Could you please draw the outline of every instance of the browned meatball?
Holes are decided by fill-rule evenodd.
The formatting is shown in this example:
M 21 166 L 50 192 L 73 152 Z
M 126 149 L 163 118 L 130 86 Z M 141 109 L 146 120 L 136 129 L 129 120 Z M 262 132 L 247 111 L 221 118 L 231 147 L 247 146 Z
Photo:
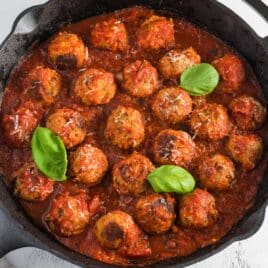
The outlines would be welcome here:
M 237 91 L 240 87 L 245 78 L 245 70 L 242 61 L 236 56 L 231 54 L 227 54 L 222 57 L 213 61 L 212 64 L 217 70 L 219 72 L 221 80 L 219 86 L 220 89 L 225 93 L 231 93 Z
M 138 60 L 126 66 L 125 67 L 123 71 L 123 83 L 122 85 L 125 90 L 130 94 L 137 97 L 141 97 L 143 98 L 149 96 L 158 88 L 159 82 L 157 70 L 146 60 Z
M 252 97 L 247 95 L 240 95 L 232 100 L 229 106 L 233 118 L 235 123 L 240 129 L 245 130 L 255 130 L 262 126 L 266 118 L 266 107 L 263 106 L 259 101 Z
M 226 145 L 228 151 L 233 159 L 241 164 L 244 169 L 249 170 L 253 169 L 257 164 L 261 158 L 262 157 L 263 149 L 263 143 L 261 138 L 257 135 L 252 134 L 242 135 L 232 134 L 229 138 L 229 139 Z
M 220 154 L 216 154 L 214 155 L 206 158 L 202 161 L 198 167 L 198 171 L 197 173 L 202 185 L 206 188 L 212 190 L 223 190 L 228 189 L 235 178 L 235 168 L 233 163 L 231 159 L 228 157 L 224 155 Z
M 212 225 L 217 218 L 218 214 L 215 203 L 215 199 L 211 194 L 206 191 L 199 189 L 195 189 L 193 192 L 183 196 L 180 201 L 179 210 L 180 219 L 183 226 L 193 228 L 204 228 Z
M 169 88 L 164 88 L 158 92 L 158 94 L 154 98 L 152 104 L 152 109 L 156 115 L 160 120 L 174 124 L 183 121 L 191 113 L 192 109 L 192 100 L 188 93 L 179 87 L 167 87 Z
M 107 138 L 110 139 L 113 144 L 123 149 L 135 148 L 143 141 L 145 133 L 143 119 L 141 113 L 137 110 L 130 107 L 120 106 L 113 110 L 111 114 L 108 118 L 105 133 Z
M 171 227 L 176 216 L 175 214 L 174 207 L 175 200 L 168 194 L 164 195 L 154 193 L 149 195 L 145 196 L 139 198 L 135 206 L 135 212 L 134 210 L 135 217 L 141 227 L 147 232 L 153 234 L 160 234 L 168 231 Z
M 34 96 L 38 95 L 43 101 L 46 104 L 51 104 L 59 93 L 61 89 L 62 84 L 62 80 L 60 75 L 54 70 L 42 66 L 38 66 L 31 70 L 31 71 L 26 77 L 23 81 L 22 86 L 25 92 L 29 92 L 30 94 Z
M 86 131 L 84 125 L 85 124 L 84 119 L 80 113 L 71 109 L 67 108 L 62 108 L 64 109 L 59 109 L 49 116 L 46 122 L 46 127 L 50 129 L 62 139 L 66 147 L 69 148 L 73 147 L 79 144 L 84 140 L 86 133 Z
M 192 47 L 190 47 L 182 51 L 178 50 L 171 50 L 159 60 L 159 67 L 160 71 L 165 78 L 178 78 L 184 70 L 195 65 L 200 63 L 201 62 L 201 58 L 197 53 Z
M 89 186 L 95 185 L 100 182 L 102 178 L 105 174 L 108 168 L 108 161 L 106 155 L 99 149 L 89 144 L 78 147 L 75 152 L 71 152 L 70 157 L 70 168 L 71 172 L 75 177 L 76 180 L 81 182 Z
M 230 128 L 230 122 L 229 117 L 226 110 L 222 105 L 213 103 L 206 103 L 197 107 L 192 113 L 190 121 L 190 125 L 192 129 L 198 137 L 205 139 L 214 140 L 218 140 L 223 138 L 229 134 Z
M 119 194 L 130 194 L 137 195 L 142 193 L 146 190 L 147 186 L 147 177 L 154 168 L 154 166 L 148 158 L 139 153 L 134 152 L 134 153 L 126 158 L 121 160 L 114 165 L 112 172 L 113 182 L 113 186 Z
M 118 51 L 123 51 L 127 49 L 128 47 L 128 34 L 124 24 L 119 20 L 112 18 L 106 21 L 98 22 L 93 29 L 91 33 L 90 41 L 92 45 L 98 48 L 109 49 L 107 50 L 115 51 L 120 50 Z
M 65 32 L 61 32 L 55 36 L 49 44 L 48 49 L 48 55 L 50 59 L 53 63 L 57 65 L 57 67 L 61 69 L 78 68 L 82 67 L 86 61 L 88 56 L 88 51 L 83 42 L 82 39 L 75 34 Z
M 166 129 L 161 131 L 156 137 L 153 144 L 154 157 L 156 161 L 160 164 L 172 164 L 180 166 L 185 167 L 190 163 L 193 158 L 195 154 L 195 144 L 191 138 L 189 134 L 183 131 L 178 131 L 170 129 Z
M 74 93 L 79 97 L 80 97 L 83 102 L 88 105 L 95 105 L 108 103 L 114 96 L 116 92 L 116 86 L 113 74 L 100 69 L 91 68 L 82 73 L 77 79 L 75 84 Z
M 145 257 L 151 255 L 151 251 L 147 237 L 145 236 L 135 223 L 132 217 L 128 214 L 124 212 L 119 210 L 115 210 L 101 217 L 96 223 L 94 227 L 94 233 L 99 243 L 104 247 L 111 249 L 117 249 L 121 255 L 126 255 L 130 257 Z
M 174 26 L 173 21 L 170 17 L 170 19 L 163 17 L 153 15 L 149 18 L 147 20 L 146 19 L 137 33 L 137 41 L 139 46 L 144 49 L 150 48 L 152 49 L 167 48 L 173 45 L 175 41 L 174 32 Z
M 88 197 L 86 193 L 81 191 L 77 193 L 73 194 L 66 192 L 59 195 L 54 199 L 52 205 L 48 214 L 46 217 L 46 221 L 48 226 L 51 231 L 59 235 L 64 236 L 69 236 L 76 235 L 82 232 L 86 227 L 90 221 L 91 214 L 89 210 L 89 202 Z
M 15 172 L 15 185 L 14 194 L 20 198 L 28 201 L 35 202 L 44 200 L 53 192 L 54 188 L 54 181 L 50 179 L 41 173 L 35 165 L 34 163 L 27 163 L 22 166 L 19 170 Z
M 6 140 L 9 144 L 15 147 L 20 147 L 25 145 L 29 145 L 29 141 L 34 130 L 37 126 L 40 121 L 42 116 L 42 112 L 39 106 L 30 101 L 28 101 L 19 106 L 15 111 L 10 114 L 6 114 L 3 116 L 2 123 Z

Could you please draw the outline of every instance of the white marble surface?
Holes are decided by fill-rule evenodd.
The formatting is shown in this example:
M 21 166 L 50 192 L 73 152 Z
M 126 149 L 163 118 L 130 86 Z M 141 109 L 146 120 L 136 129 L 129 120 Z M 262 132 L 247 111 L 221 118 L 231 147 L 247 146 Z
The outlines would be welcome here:
M 248 239 L 240 242 L 236 242 L 223 251 L 204 261 L 188 267 L 191 268 L 206 268 L 210 267 L 225 268 L 267 268 L 268 266 L 267 246 L 268 238 L 268 215 L 261 229 L 255 235 Z M 78 267 L 68 263 L 50 254 L 37 249 L 29 248 L 25 248 L 9 254 L 5 260 L 0 261 L 0 268 L 6 268 L 10 267 L 21 268 L 78 268 Z M 0 43 L 10 31 L 14 20 L 21 11 L 28 7 L 46 2 L 45 0 L 2 0 L 0 8 Z M 232 9 L 248 22 L 256 31 L 259 36 L 263 37 L 268 35 L 268 25 L 266 21 L 257 14 L 254 10 L 250 8 L 241 0 L 218 0 Z M 262 1 L 268 4 L 268 0 L 264 0 Z

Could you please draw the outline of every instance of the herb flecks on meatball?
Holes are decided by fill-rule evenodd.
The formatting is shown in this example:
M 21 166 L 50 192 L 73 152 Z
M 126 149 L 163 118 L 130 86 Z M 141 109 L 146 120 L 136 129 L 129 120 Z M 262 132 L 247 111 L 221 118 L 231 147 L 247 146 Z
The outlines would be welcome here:
M 196 152 L 195 145 L 191 137 L 187 132 L 174 130 L 170 129 L 160 131 L 153 142 L 153 149 L 155 161 L 161 164 L 171 164 L 186 167 L 190 164 L 191 161 L 194 157 Z
M 115 164 L 112 171 L 113 185 L 116 191 L 120 194 L 129 194 L 138 195 L 146 191 L 147 187 L 147 177 L 154 168 L 154 166 L 148 158 L 139 153 L 134 152 L 134 153 L 124 159 L 121 160 Z
M 128 47 L 128 34 L 125 26 L 124 23 L 119 20 L 112 18 L 111 19 L 104 21 L 103 21 L 96 23 L 96 24 L 91 32 L 90 39 L 91 44 L 96 47 L 113 51 L 125 51 Z
M 153 234 L 159 234 L 164 233 L 170 229 L 173 223 L 176 216 L 175 217 L 174 205 L 175 201 L 169 194 L 163 195 L 154 193 L 149 195 L 140 197 L 137 202 L 135 206 L 135 218 L 141 227 L 147 232 Z
M 74 175 L 76 180 L 85 184 L 88 186 L 92 186 L 98 184 L 101 180 L 105 174 L 108 168 L 108 161 L 106 155 L 99 149 L 89 144 L 86 144 L 76 149 L 76 151 L 70 153 L 70 166 L 71 174 Z
M 156 115 L 159 119 L 165 122 L 166 121 L 170 123 L 175 124 L 180 122 L 186 119 L 188 115 L 192 112 L 192 100 L 188 93 L 179 87 L 167 87 L 169 88 L 164 88 L 160 90 L 154 98 L 152 104 L 152 109 Z
M 144 49 L 154 49 L 167 48 L 173 45 L 174 45 L 175 41 L 174 32 L 174 26 L 173 21 L 170 17 L 170 19 L 154 15 L 144 21 L 137 33 L 137 41 L 139 46 Z
M 81 143 L 84 139 L 86 135 L 85 124 L 84 118 L 83 117 L 79 112 L 72 109 L 67 108 L 63 108 L 57 110 L 48 117 L 46 123 L 46 127 L 52 130 L 55 134 L 60 136 L 60 137 L 63 141 L 65 145 L 68 149 L 73 147 Z
M 178 78 L 184 70 L 195 65 L 200 63 L 201 62 L 201 58 L 197 53 L 192 47 L 190 47 L 182 51 L 178 50 L 171 50 L 160 59 L 159 64 L 159 68 L 162 75 L 166 78 Z
M 143 117 L 141 113 L 137 110 L 133 108 L 129 107 L 122 106 L 118 106 L 117 108 L 113 110 L 111 114 L 108 118 L 105 133 L 106 137 L 115 145 L 123 149 L 134 148 L 141 144 L 144 138 L 145 132 L 144 128 Z
M 116 86 L 113 74 L 105 71 L 101 69 L 97 69 L 91 68 L 82 73 L 77 79 L 75 85 L 74 92 L 77 96 L 81 98 L 82 102 L 88 105 L 94 105 L 105 104 L 109 102 L 114 96 L 116 92 Z

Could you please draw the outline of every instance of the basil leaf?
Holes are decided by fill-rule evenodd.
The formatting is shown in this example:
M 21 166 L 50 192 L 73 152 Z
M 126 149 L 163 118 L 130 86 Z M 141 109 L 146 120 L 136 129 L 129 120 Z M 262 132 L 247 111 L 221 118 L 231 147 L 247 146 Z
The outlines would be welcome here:
M 147 179 L 148 179 L 152 187 L 155 192 L 173 192 L 183 194 L 191 192 L 194 188 L 195 186 L 195 180 L 191 174 L 186 170 L 180 167 L 172 165 L 163 165 L 158 168 L 157 168 L 150 173 Z
M 37 127 L 34 132 L 31 140 L 32 154 L 34 160 L 37 166 L 43 174 L 54 180 L 59 181 L 63 181 L 67 179 L 66 175 L 67 165 L 67 155 L 65 147 L 62 140 L 57 136 L 50 130 L 46 128 L 42 127 Z
M 211 65 L 206 63 L 202 63 L 186 69 L 182 74 L 180 78 L 180 86 L 191 95 L 196 96 L 201 96 L 209 94 L 216 88 L 219 82 L 219 74 L 215 68 Z

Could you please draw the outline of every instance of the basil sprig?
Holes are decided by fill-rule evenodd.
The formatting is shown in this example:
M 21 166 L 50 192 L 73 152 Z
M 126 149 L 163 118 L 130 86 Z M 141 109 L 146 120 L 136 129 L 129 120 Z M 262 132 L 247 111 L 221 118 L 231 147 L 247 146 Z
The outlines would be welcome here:
M 219 82 L 219 74 L 215 68 L 210 64 L 204 63 L 202 63 L 186 69 L 182 74 L 180 78 L 180 86 L 191 95 L 196 96 L 201 96 L 209 94 L 216 88 Z
M 31 140 L 32 154 L 34 160 L 37 166 L 43 174 L 56 181 L 62 181 L 66 180 L 67 160 L 67 155 L 65 147 L 63 141 L 49 129 L 42 127 L 37 127 L 35 130 Z
M 186 170 L 181 167 L 176 166 L 172 165 L 163 165 L 151 172 L 147 178 L 155 192 L 159 192 L 176 193 L 183 194 L 191 192 L 194 189 L 195 185 L 195 180 L 191 174 Z

